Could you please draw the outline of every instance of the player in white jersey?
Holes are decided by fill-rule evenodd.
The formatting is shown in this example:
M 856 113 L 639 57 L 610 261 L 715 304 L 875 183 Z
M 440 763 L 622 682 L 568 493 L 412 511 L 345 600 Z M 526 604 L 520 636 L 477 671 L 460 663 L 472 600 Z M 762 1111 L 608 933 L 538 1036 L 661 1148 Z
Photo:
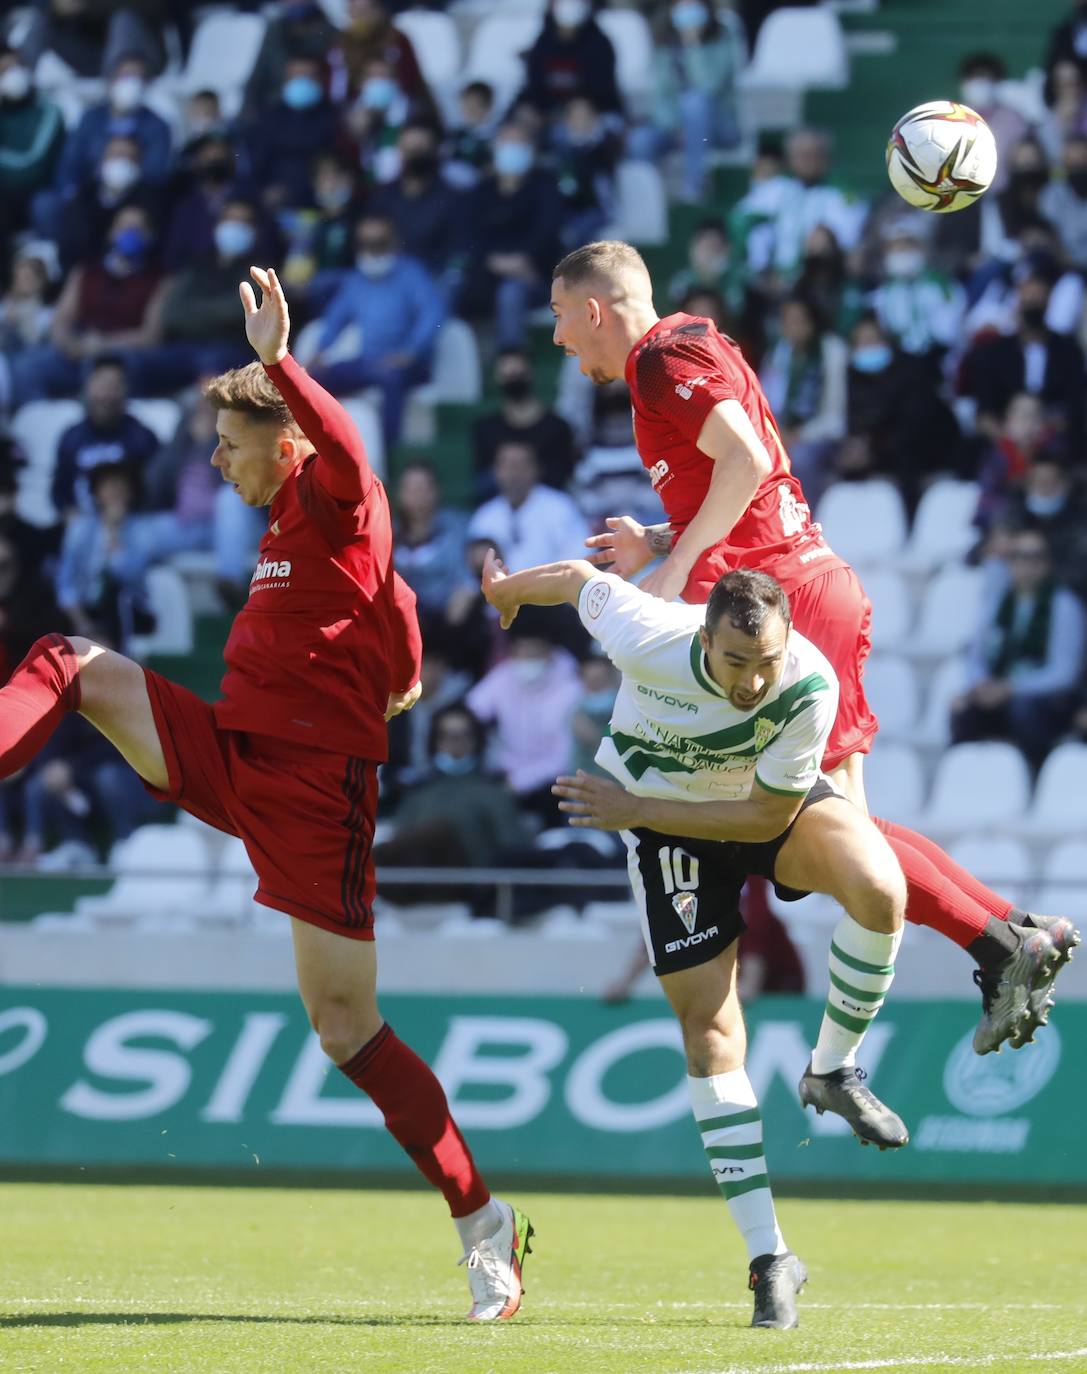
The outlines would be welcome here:
M 745 1031 L 736 989 L 736 940 L 744 928 L 738 901 L 746 877 L 761 873 L 789 900 L 817 890 L 834 896 L 846 910 L 831 939 L 829 994 L 817 1045 L 801 1084 L 802 1101 L 845 1117 L 862 1142 L 897 1148 L 909 1140 L 903 1122 L 860 1083 L 856 1052 L 890 985 L 904 914 L 907 888 L 895 856 L 873 823 L 822 778 L 820 764 L 837 708 L 838 683 L 824 654 L 791 627 L 788 597 L 768 574 L 737 569 L 719 579 L 705 606 L 665 602 L 584 561 L 557 563 L 508 575 L 492 550 L 484 567 L 483 591 L 508 628 L 521 604 L 571 604 L 623 676 L 610 726 L 596 759 L 622 786 L 581 773 L 555 785 L 573 824 L 620 830 L 627 847 L 630 876 L 650 960 L 682 1028 L 692 1108 L 713 1172 L 748 1247 L 756 1326 L 795 1326 L 796 1298 L 807 1272 L 782 1239 L 768 1183 L 757 1100 L 744 1069 Z

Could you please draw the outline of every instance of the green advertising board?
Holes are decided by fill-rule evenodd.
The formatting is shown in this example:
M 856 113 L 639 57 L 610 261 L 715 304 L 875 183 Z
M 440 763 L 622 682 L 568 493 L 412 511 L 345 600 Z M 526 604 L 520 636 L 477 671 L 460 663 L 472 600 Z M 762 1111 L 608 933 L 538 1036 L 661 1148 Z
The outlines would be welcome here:
M 295 996 L 276 994 L 3 988 L 0 992 L 0 1165 L 260 1166 L 388 1172 L 412 1167 L 383 1129 L 378 1110 L 326 1063 Z M 838 1119 L 801 1112 L 794 1090 L 820 1022 L 822 1003 L 803 998 L 771 998 L 750 1010 L 748 1071 L 762 1105 L 770 1171 L 780 1179 L 903 1181 L 1087 1183 L 1085 1059 L 1071 1049 L 1087 1040 L 1087 1003 L 1060 1006 L 1033 1046 L 979 1059 L 969 1045 L 977 1010 L 973 1003 L 902 1002 L 885 1008 L 861 1053 L 877 1092 L 904 1117 L 913 1134 L 909 1148 L 893 1154 L 861 1149 Z M 394 1029 L 434 1065 L 482 1166 L 493 1170 L 618 1178 L 703 1176 L 707 1166 L 690 1119 L 677 1025 L 658 1000 L 610 1007 L 582 998 L 388 996 L 382 1006 Z

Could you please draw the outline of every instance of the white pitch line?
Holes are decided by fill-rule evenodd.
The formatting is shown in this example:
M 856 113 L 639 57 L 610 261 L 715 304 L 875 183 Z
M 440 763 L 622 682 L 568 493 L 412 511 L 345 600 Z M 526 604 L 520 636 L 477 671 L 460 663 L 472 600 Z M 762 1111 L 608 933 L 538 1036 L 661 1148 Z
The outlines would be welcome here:
M 748 1310 L 751 1303 L 743 1301 L 725 1301 L 703 1302 L 689 1301 L 657 1302 L 650 1304 L 630 1302 L 601 1304 L 597 1302 L 545 1300 L 534 1303 L 533 1311 L 561 1312 L 566 1310 L 589 1309 L 599 1313 L 607 1310 L 639 1311 L 647 1313 L 670 1311 L 717 1311 L 725 1309 Z M 848 1304 L 850 1310 L 911 1311 L 983 1311 L 1017 1312 L 1066 1310 L 1067 1304 L 1030 1302 L 1016 1304 L 971 1302 L 949 1303 L 889 1303 L 870 1302 Z M 83 1295 L 73 1295 L 69 1297 L 0 1297 L 0 1306 L 13 1305 L 35 1306 L 96 1305 L 107 1311 L 113 1303 L 135 1313 L 158 1311 L 160 1304 L 137 1306 L 120 1298 L 104 1299 Z M 802 1301 L 803 1310 L 842 1311 L 842 1304 Z M 377 1299 L 367 1302 L 365 1309 L 398 1310 L 401 1305 Z M 341 1319 L 350 1312 L 339 1311 L 331 1313 L 312 1313 L 313 1317 L 327 1316 L 331 1319 Z M 256 1317 L 269 1315 L 267 1308 L 240 1314 Z M 295 1313 L 297 1309 L 289 1304 L 281 1304 L 277 1310 Z M 205 1295 L 203 1300 L 212 1301 L 214 1295 Z
M 912 1367 L 972 1368 L 1014 1364 L 1018 1362 L 1065 1361 L 1087 1356 L 1087 1346 L 1076 1350 L 1010 1355 L 983 1355 L 968 1357 L 939 1354 L 928 1356 L 911 1356 L 890 1360 L 837 1361 L 833 1363 L 802 1362 L 789 1364 L 732 1366 L 711 1371 L 687 1371 L 686 1374 L 841 1374 L 845 1371 L 860 1371 L 897 1370 Z

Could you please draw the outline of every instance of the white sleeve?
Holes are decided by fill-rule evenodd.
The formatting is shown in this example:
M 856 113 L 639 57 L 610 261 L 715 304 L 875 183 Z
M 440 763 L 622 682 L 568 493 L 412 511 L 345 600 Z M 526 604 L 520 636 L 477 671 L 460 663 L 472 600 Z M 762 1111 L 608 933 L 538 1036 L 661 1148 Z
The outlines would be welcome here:
M 681 608 L 646 593 L 615 574 L 599 573 L 582 585 L 578 601 L 578 614 L 585 628 L 599 643 L 611 661 L 619 670 L 645 682 L 655 681 L 655 653 L 691 632 L 686 629 L 684 612 L 690 608 Z M 667 676 L 667 665 L 662 665 L 660 672 Z
M 801 696 L 782 730 L 759 755 L 756 767 L 756 780 L 763 788 L 778 793 L 803 795 L 809 791 L 820 775 L 821 763 L 838 707 L 838 685 L 836 679 L 827 680 L 819 674 L 812 674 L 810 690 Z

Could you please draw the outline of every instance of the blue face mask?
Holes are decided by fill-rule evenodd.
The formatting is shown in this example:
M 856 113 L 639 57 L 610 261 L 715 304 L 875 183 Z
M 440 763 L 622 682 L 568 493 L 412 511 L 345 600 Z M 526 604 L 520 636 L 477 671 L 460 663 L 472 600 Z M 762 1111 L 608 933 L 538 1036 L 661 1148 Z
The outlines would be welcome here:
M 854 369 L 860 372 L 869 374 L 883 371 L 891 364 L 893 357 L 893 352 L 890 346 L 885 344 L 871 344 L 854 349 L 851 356 L 851 362 Z
M 237 258 L 249 253 L 255 242 L 255 231 L 252 225 L 240 220 L 222 220 L 215 226 L 214 239 L 217 250 L 224 258 L 231 259 Z
M 111 240 L 111 246 L 116 253 L 129 260 L 138 260 L 144 256 L 149 246 L 149 239 L 144 230 L 134 226 L 129 226 L 119 231 Z
M 681 2 L 673 6 L 671 13 L 672 23 L 678 31 L 687 32 L 703 28 L 708 21 L 709 13 L 707 6 L 699 0 L 681 0 Z
M 615 703 L 616 691 L 609 689 L 586 694 L 582 698 L 580 703 L 581 709 L 590 714 L 599 714 L 610 713 Z
M 364 108 L 379 111 L 385 111 L 391 105 L 398 91 L 398 87 L 395 81 L 387 77 L 371 77 L 364 82 L 361 91 L 361 101 Z
M 307 76 L 296 76 L 290 78 L 282 87 L 282 99 L 290 109 L 301 110 L 313 108 L 319 103 L 322 97 L 322 89 L 320 83 L 314 78 Z
M 532 148 L 526 143 L 514 142 L 498 143 L 494 150 L 494 164 L 496 172 L 501 176 L 519 177 L 525 175 L 532 167 L 534 156 Z
M 432 762 L 435 769 L 443 774 L 450 776 L 462 776 L 476 770 L 478 761 L 476 755 L 470 754 L 463 757 L 457 757 L 447 753 L 439 751 L 433 755 Z

